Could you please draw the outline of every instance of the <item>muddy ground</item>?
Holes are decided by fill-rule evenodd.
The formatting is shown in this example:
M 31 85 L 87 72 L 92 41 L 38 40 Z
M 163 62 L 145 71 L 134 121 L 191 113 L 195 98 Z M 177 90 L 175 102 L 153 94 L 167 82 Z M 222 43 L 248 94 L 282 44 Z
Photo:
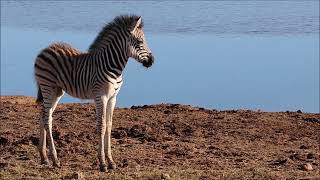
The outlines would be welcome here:
M 320 136 L 320 114 L 314 114 L 299 112 L 268 112 L 245 110 L 232 110 L 226 111 L 212 110 L 177 104 L 167 104 L 136 106 L 129 108 L 116 108 L 113 119 L 112 150 L 114 159 L 118 166 L 117 170 L 100 174 L 97 157 L 97 136 L 95 132 L 95 107 L 93 103 L 73 104 L 59 104 L 53 116 L 54 137 L 58 154 L 62 167 L 56 168 L 40 165 L 40 158 L 37 150 L 39 125 L 39 110 L 32 97 L 14 96 L 1 96 L 0 126 L 0 179 L 93 179 L 223 179 L 320 179 L 320 152 L 319 148 Z

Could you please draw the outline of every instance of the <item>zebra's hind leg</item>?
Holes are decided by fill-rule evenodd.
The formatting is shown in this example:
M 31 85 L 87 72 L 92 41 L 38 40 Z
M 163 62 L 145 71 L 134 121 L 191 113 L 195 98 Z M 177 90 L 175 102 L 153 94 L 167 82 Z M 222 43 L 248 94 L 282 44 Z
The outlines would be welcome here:
M 58 102 L 63 95 L 64 93 L 61 88 L 57 87 L 53 87 L 41 85 L 40 86 L 43 98 L 43 104 L 42 117 L 40 125 L 41 128 L 40 133 L 40 141 L 39 145 L 40 153 L 42 159 L 45 164 L 48 164 L 48 159 L 45 153 L 46 145 L 45 141 L 46 137 L 45 133 L 48 132 L 49 138 L 48 137 L 49 149 L 50 155 L 52 155 L 53 161 L 53 165 L 57 167 L 60 167 L 60 163 L 57 157 L 57 155 L 54 143 L 52 132 L 52 115 L 58 103 Z
M 46 151 L 46 131 L 44 125 L 44 121 L 43 121 L 45 113 L 44 112 L 44 108 L 42 104 L 42 108 L 41 112 L 42 110 L 40 117 L 40 130 L 39 147 L 38 146 L 41 160 L 41 164 L 48 165 L 49 165 L 49 162 Z

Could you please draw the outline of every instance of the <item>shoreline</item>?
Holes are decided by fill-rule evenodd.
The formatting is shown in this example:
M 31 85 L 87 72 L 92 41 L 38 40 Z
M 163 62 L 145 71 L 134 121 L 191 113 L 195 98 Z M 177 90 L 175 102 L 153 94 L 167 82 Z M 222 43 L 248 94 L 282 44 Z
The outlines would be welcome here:
M 184 106 L 192 108 L 195 110 L 214 111 L 218 112 L 239 111 L 250 111 L 255 112 L 276 113 L 296 113 L 313 114 L 315 115 L 320 114 L 320 112 L 306 112 L 302 110 L 299 109 L 295 111 L 290 110 L 276 111 L 269 111 L 261 109 L 237 109 L 239 108 L 231 109 L 233 108 L 228 109 L 210 108 L 194 105 L 189 104 L 173 103 L 157 103 L 155 104 L 143 104 L 128 106 L 120 106 L 122 107 L 117 106 L 117 103 L 115 108 L 120 109 L 132 109 L 153 107 L 160 106 Z M 2 99 L 6 101 L 10 101 L 23 103 L 35 103 L 36 97 L 24 95 L 2 95 L 4 96 L 0 96 L 0 103 Z M 81 101 L 83 100 L 85 102 L 61 102 L 59 101 L 58 105 L 66 105 L 87 104 L 95 104 L 93 100 L 91 99 L 77 99 Z M 29 102 L 26 102 L 26 100 L 29 100 Z M 87 101 L 92 101 L 93 102 L 89 102 Z

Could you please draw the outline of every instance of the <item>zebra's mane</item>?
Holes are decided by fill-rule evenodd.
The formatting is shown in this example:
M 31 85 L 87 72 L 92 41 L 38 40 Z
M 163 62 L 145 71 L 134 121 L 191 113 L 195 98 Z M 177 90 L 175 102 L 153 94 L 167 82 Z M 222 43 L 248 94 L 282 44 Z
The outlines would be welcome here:
M 114 32 L 121 29 L 126 31 L 130 31 L 134 28 L 135 24 L 139 18 L 141 16 L 133 15 L 123 15 L 115 17 L 113 21 L 105 25 L 99 33 L 98 35 L 90 46 L 88 51 L 90 52 L 95 50 L 101 48 L 101 46 L 105 45 L 108 40 L 112 34 L 111 32 Z M 143 23 L 142 21 L 140 27 L 143 27 Z

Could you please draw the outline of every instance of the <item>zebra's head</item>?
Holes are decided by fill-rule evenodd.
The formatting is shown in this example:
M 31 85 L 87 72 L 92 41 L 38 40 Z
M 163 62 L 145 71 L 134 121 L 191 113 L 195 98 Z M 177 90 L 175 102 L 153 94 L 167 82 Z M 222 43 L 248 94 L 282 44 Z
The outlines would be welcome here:
M 139 62 L 145 67 L 151 67 L 154 62 L 154 56 L 153 56 L 151 51 L 148 46 L 146 41 L 143 29 L 143 24 L 142 20 L 140 16 L 136 16 L 130 30 L 129 43 L 129 57 L 131 57 L 135 59 Z

